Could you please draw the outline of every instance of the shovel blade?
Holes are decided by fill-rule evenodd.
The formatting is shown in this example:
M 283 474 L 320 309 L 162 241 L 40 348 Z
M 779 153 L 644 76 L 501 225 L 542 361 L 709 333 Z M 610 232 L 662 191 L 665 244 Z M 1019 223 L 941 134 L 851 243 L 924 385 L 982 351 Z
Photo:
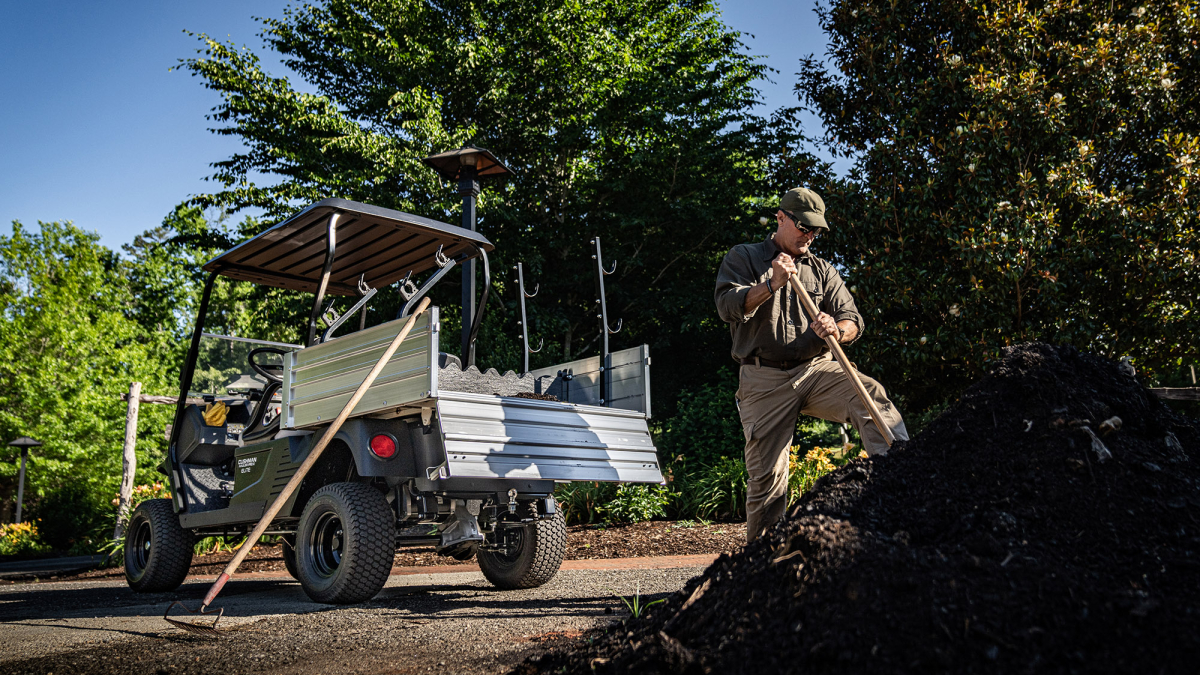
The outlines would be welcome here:
M 210 610 L 203 606 L 197 611 L 190 610 L 181 601 L 176 601 L 169 605 L 163 617 L 166 622 L 178 628 L 196 634 L 212 637 L 220 636 L 217 626 L 223 614 L 223 608 Z M 204 617 L 216 615 L 211 625 L 206 622 L 192 622 L 169 617 L 169 612 L 177 605 L 189 614 Z

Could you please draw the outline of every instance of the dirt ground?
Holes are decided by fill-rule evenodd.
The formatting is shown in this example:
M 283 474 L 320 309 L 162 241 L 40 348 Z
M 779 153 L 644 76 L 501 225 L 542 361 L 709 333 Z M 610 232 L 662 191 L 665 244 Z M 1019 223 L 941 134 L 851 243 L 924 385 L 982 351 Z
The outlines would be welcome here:
M 176 598 L 195 608 L 209 587 L 211 578 L 189 582 L 174 593 L 137 595 L 121 581 L 84 581 L 16 585 L 0 588 L 0 630 L 5 646 L 0 652 L 0 673 L 95 673 L 104 675 L 266 672 L 305 675 L 336 673 L 390 674 L 426 672 L 476 674 L 506 673 L 525 659 L 558 644 L 577 642 L 586 631 L 605 629 L 630 615 L 619 596 L 652 601 L 676 591 L 704 567 L 693 566 L 615 570 L 563 570 L 541 588 L 516 591 L 496 591 L 477 571 L 392 576 L 384 590 L 369 602 L 348 606 L 319 605 L 308 600 L 297 583 L 283 576 L 232 580 L 215 603 L 226 610 L 220 638 L 197 636 L 166 625 L 161 614 Z
M 5 646 L 0 652 L 0 673 L 241 673 L 245 672 L 314 673 L 503 673 L 553 646 L 586 643 L 585 633 L 607 630 L 630 615 L 621 597 L 650 602 L 675 592 L 720 554 L 739 549 L 744 541 L 744 524 L 708 524 L 655 522 L 612 527 L 574 526 L 569 530 L 567 561 L 546 587 L 501 593 L 485 581 L 474 564 L 436 555 L 431 549 L 408 550 L 396 556 L 396 566 L 385 590 L 370 602 L 346 607 L 316 605 L 285 572 L 279 547 L 256 547 L 243 575 L 230 582 L 215 604 L 226 609 L 222 624 L 229 629 L 219 640 L 193 636 L 166 625 L 161 614 L 174 599 L 195 607 L 231 555 L 225 552 L 195 557 L 189 580 L 175 593 L 137 595 L 127 589 L 120 567 L 93 571 L 63 579 L 8 584 L 0 588 L 0 630 Z
M 733 555 L 722 556 L 703 574 L 626 629 L 593 636 L 590 644 L 529 659 L 517 673 L 885 673 L 908 672 L 999 673 L 1194 673 L 1200 660 L 1200 424 L 1173 413 L 1116 363 L 1071 349 L 1032 344 L 1008 349 L 1001 363 L 912 441 L 883 458 L 856 461 L 823 478 L 768 535 Z
M 720 523 L 704 524 L 688 522 L 650 521 L 633 524 L 603 526 L 597 525 L 574 525 L 569 527 L 566 560 L 585 560 L 730 553 L 741 548 L 745 541 L 745 523 Z M 466 565 L 474 565 L 474 560 L 458 561 L 450 557 L 440 556 L 431 548 L 415 548 L 401 550 L 395 555 L 394 567 Z M 256 546 L 241 567 L 241 572 L 281 572 L 285 570 L 280 546 Z M 190 575 L 218 575 L 232 557 L 231 551 L 194 556 Z M 122 567 L 109 567 L 73 575 L 49 578 L 44 581 L 124 579 Z

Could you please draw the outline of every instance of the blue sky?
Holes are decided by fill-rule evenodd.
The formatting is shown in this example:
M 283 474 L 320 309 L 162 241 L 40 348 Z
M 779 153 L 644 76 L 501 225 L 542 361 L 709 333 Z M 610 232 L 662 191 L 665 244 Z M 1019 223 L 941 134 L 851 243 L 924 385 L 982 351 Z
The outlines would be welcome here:
M 281 16 L 286 0 L 207 0 L 201 3 L 130 0 L 114 3 L 54 0 L 7 3 L 0 27 L 0 91 L 9 91 L 0 115 L 0 232 L 9 233 L 13 219 L 35 228 L 37 221 L 71 220 L 85 229 L 100 232 L 102 244 L 116 249 L 160 222 L 173 206 L 188 197 L 217 187 L 203 179 L 212 172 L 208 164 L 227 157 L 238 148 L 236 139 L 211 134 L 205 115 L 217 102 L 217 95 L 185 71 L 169 71 L 179 59 L 194 56 L 198 42 L 183 31 L 202 32 L 251 47 L 272 65 L 257 36 L 259 25 L 254 16 Z M 817 24 L 812 0 L 719 1 L 726 24 L 749 34 L 744 39 L 754 53 L 766 56 L 768 65 L 779 71 L 763 87 L 767 109 L 793 104 L 792 86 L 799 59 L 810 53 L 825 54 L 825 39 Z M 819 131 L 817 120 L 807 118 L 810 134 Z M 283 72 L 276 62 L 273 73 Z

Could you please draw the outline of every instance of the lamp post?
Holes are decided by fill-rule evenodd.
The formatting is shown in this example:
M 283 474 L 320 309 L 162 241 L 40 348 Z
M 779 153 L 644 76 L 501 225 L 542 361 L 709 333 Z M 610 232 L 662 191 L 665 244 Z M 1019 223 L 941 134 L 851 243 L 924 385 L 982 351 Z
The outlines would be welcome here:
M 476 231 L 476 199 L 481 190 L 479 180 L 486 178 L 507 176 L 514 173 L 489 151 L 475 146 L 465 146 L 459 149 L 445 152 L 424 158 L 424 162 L 435 170 L 444 179 L 458 182 L 458 190 L 463 199 L 462 227 Z M 476 285 L 474 261 L 469 259 L 462 264 L 462 352 L 464 369 L 474 364 L 474 347 L 470 338 L 473 318 L 475 314 Z
M 29 448 L 42 446 L 42 443 L 29 437 L 22 436 L 7 445 L 20 448 L 21 452 L 21 462 L 19 472 L 19 480 L 15 521 L 17 524 L 21 524 L 22 514 L 23 487 Z

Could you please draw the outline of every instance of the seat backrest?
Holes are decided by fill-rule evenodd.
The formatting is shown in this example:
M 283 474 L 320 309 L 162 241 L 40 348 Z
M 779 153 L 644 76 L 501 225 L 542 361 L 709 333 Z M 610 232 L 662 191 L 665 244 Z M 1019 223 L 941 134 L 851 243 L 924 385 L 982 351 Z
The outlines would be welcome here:
M 199 405 L 188 405 L 183 416 L 176 452 L 178 462 L 211 466 L 220 465 L 232 459 L 242 427 L 249 421 L 249 413 L 244 401 L 227 401 L 228 411 L 224 423 L 219 426 L 210 426 L 205 423 L 203 416 L 203 408 Z

